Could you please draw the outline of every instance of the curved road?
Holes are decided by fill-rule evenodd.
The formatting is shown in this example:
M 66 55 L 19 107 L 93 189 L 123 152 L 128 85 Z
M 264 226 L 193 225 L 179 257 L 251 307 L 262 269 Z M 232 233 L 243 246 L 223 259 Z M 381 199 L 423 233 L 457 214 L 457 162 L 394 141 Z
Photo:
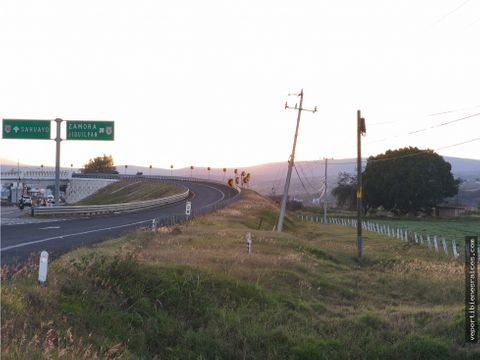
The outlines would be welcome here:
M 145 226 L 151 226 L 152 219 L 170 216 L 181 216 L 185 214 L 185 200 L 177 203 L 158 208 L 132 213 L 127 213 L 110 216 L 104 216 L 72 219 L 68 220 L 4 226 L 1 229 L 1 259 L 2 265 L 26 261 L 32 252 L 48 251 L 51 258 L 75 248 L 96 243 Z M 195 182 L 180 182 L 192 191 L 188 200 L 192 202 L 192 211 L 194 214 L 198 210 L 218 203 L 234 196 L 236 192 L 222 184 Z

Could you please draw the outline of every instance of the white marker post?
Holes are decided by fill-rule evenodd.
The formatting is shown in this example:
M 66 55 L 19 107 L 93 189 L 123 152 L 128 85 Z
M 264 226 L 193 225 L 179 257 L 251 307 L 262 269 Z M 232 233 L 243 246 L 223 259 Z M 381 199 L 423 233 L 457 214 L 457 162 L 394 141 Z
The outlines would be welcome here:
M 248 255 L 251 255 L 252 251 L 252 236 L 250 232 L 247 232 L 246 235 L 246 239 L 247 249 Z
M 452 248 L 454 257 L 457 258 L 459 255 L 457 251 L 456 245 L 456 241 L 454 240 L 452 240 Z
M 448 256 L 448 251 L 446 242 L 445 238 L 442 238 L 442 243 L 444 251 L 446 256 Z
M 46 281 L 47 277 L 48 265 L 48 257 L 49 255 L 47 251 L 42 251 L 40 256 L 39 269 L 39 275 L 38 280 L 42 286 L 43 285 L 44 285 Z
M 187 200 L 186 205 L 185 215 L 190 216 L 191 214 L 192 203 L 189 200 L 188 202 Z
M 430 250 L 431 248 L 432 244 L 431 246 L 431 240 L 430 235 L 427 234 L 427 243 Z

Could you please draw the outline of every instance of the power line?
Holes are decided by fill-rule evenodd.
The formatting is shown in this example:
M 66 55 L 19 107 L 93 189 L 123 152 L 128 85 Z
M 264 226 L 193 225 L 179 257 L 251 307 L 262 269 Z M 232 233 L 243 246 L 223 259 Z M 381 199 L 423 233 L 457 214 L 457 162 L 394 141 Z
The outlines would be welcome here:
M 309 196 L 311 195 L 307 189 L 306 188 L 298 172 L 297 168 L 295 164 L 293 164 L 293 166 L 299 179 L 302 186 L 306 192 Z
M 413 153 L 385 159 L 377 159 L 367 160 L 373 162 L 378 162 L 394 160 L 413 156 L 421 155 L 425 153 L 426 152 L 421 152 Z M 480 137 L 479 137 L 462 142 L 437 148 L 432 151 L 436 151 L 444 149 L 462 145 L 480 140 Z
M 440 150 L 457 146 L 473 142 L 478 141 L 480 140 L 480 138 L 476 138 L 464 142 L 458 143 L 451 145 L 446 146 L 435 149 L 435 151 Z
M 329 163 L 329 166 L 334 166 L 349 165 L 354 165 L 357 163 L 355 162 L 351 161 L 353 162 L 349 162 L 335 163 Z
M 372 141 L 365 143 L 365 145 L 368 145 L 393 139 L 422 132 L 423 132 L 444 126 L 454 123 L 470 119 L 474 117 L 480 116 L 480 113 L 476 113 L 456 119 L 445 122 L 438 124 L 433 125 L 426 128 L 419 129 L 411 131 L 407 133 L 401 134 Z
M 467 4 L 471 0 L 465 0 L 459 5 L 455 8 L 440 18 L 436 23 L 439 23 L 449 16 L 454 13 Z
M 300 162 L 298 164 L 300 168 L 300 172 L 301 172 L 305 180 L 308 184 L 312 190 L 316 192 L 317 191 L 315 187 L 312 185 L 308 179 L 308 178 L 305 174 L 301 165 Z
M 428 117 L 439 116 L 456 112 L 470 110 L 475 109 L 480 107 L 480 105 L 478 105 L 471 107 L 467 108 L 457 109 L 440 112 L 430 114 L 426 115 Z
M 408 133 L 408 135 L 417 133 L 440 127 L 457 122 L 469 119 L 480 115 L 480 113 L 476 113 L 474 114 L 457 119 L 449 121 L 426 128 L 413 131 Z
M 279 163 L 277 172 L 272 188 L 273 192 L 275 192 L 277 188 L 279 188 L 281 184 L 281 180 L 283 177 L 284 171 L 285 173 L 284 163 Z

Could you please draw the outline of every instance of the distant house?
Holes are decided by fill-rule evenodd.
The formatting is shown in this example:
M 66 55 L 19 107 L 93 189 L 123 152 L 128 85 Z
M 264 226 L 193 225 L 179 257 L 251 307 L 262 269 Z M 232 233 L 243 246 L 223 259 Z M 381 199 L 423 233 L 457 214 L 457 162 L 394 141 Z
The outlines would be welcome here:
M 452 218 L 460 216 L 465 215 L 465 207 L 457 206 L 439 205 L 435 207 L 435 215 L 436 217 L 447 218 Z

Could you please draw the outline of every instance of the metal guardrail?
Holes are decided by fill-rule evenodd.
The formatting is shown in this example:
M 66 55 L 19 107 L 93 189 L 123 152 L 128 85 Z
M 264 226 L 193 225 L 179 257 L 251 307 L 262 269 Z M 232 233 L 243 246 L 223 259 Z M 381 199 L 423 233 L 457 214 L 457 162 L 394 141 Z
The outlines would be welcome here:
M 241 188 L 236 188 L 231 190 L 237 193 L 232 197 L 228 198 L 212 204 L 206 205 L 197 209 L 192 208 L 191 215 L 179 214 L 175 214 L 159 217 L 152 219 L 152 230 L 155 230 L 159 227 L 167 226 L 171 226 L 177 224 L 186 223 L 201 215 L 209 213 L 223 208 L 238 200 L 241 195 Z
M 32 216 L 41 215 L 67 215 L 90 214 L 108 214 L 120 212 L 129 212 L 141 210 L 160 206 L 170 204 L 184 200 L 189 196 L 190 190 L 187 188 L 184 192 L 163 198 L 137 202 L 125 203 L 106 205 L 76 206 L 39 207 L 32 207 Z
M 146 180 L 161 181 L 190 182 L 213 183 L 228 186 L 224 181 L 214 180 L 202 178 L 188 177 L 173 176 L 151 175 L 136 175 L 116 174 L 94 173 L 73 173 L 72 178 L 106 179 L 123 180 Z

